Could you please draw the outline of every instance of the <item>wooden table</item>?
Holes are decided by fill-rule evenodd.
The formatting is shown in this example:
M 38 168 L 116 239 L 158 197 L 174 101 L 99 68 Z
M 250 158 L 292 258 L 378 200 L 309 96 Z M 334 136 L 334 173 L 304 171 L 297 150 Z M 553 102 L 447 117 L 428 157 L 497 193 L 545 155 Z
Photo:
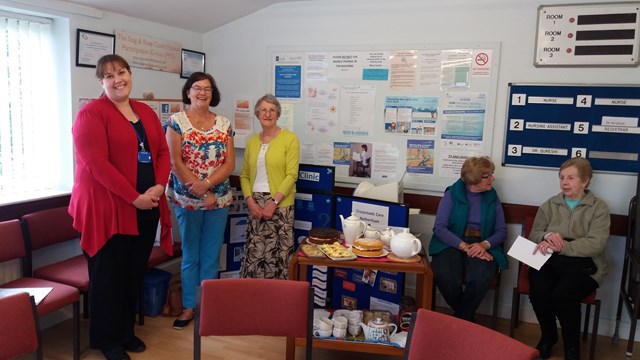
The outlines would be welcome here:
M 352 261 L 334 261 L 327 258 L 311 258 L 299 255 L 297 250 L 290 262 L 289 280 L 306 281 L 308 268 L 313 265 L 320 266 L 346 268 L 371 269 L 392 272 L 416 273 L 416 303 L 420 308 L 431 309 L 432 303 L 433 273 L 426 256 L 422 256 L 420 262 L 410 263 L 351 260 Z M 400 356 L 404 355 L 404 349 L 390 346 L 361 342 L 317 339 L 313 338 L 313 348 L 321 348 Z M 295 346 L 304 346 L 304 338 L 287 338 L 287 349 L 286 358 L 290 360 L 295 358 Z

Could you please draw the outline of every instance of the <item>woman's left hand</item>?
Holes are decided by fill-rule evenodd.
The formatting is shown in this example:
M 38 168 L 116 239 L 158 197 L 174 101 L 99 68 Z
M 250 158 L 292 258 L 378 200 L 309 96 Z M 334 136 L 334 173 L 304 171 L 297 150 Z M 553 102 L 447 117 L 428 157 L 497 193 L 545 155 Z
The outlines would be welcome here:
M 200 181 L 189 182 L 184 185 L 189 187 L 189 193 L 193 195 L 198 197 L 202 197 L 206 192 L 210 190 L 210 186 L 208 182 L 204 180 L 200 180 Z
M 156 184 L 145 191 L 145 194 L 149 194 L 157 197 L 161 197 L 164 193 L 165 188 L 161 185 L 160 184 Z
M 277 205 L 272 201 L 268 201 L 265 205 L 263 209 L 263 213 L 262 213 L 264 218 L 268 219 L 272 218 L 277 208 Z
M 561 234 L 556 232 L 557 233 L 550 233 L 545 240 L 549 245 L 549 249 L 550 248 L 555 252 L 561 252 L 564 246 L 564 239 L 563 239 Z
M 203 203 L 206 210 L 211 210 L 216 208 L 217 204 L 217 198 L 213 193 L 209 192 L 207 196 L 204 199 Z
M 471 244 L 467 247 L 466 252 L 469 257 L 473 257 L 489 261 L 493 260 L 493 256 L 487 252 L 483 244 L 481 243 L 475 243 Z

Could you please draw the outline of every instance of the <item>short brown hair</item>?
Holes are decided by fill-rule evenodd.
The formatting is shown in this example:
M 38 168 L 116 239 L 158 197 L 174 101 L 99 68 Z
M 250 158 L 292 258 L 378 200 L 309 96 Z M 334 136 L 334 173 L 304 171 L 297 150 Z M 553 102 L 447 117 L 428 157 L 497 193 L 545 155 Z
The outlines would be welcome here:
M 483 176 L 492 174 L 495 170 L 495 166 L 490 157 L 486 156 L 480 156 L 478 157 L 469 157 L 464 163 L 461 169 L 461 177 L 463 182 L 468 185 L 476 185 L 482 181 Z
M 95 77 L 101 80 L 105 77 L 105 69 L 108 64 L 116 64 L 126 68 L 129 73 L 131 73 L 130 65 L 128 63 L 124 58 L 119 55 L 115 54 L 109 54 L 101 57 L 98 61 L 96 66 L 96 70 Z
M 576 157 L 569 159 L 562 163 L 560 167 L 559 172 L 569 167 L 573 166 L 577 168 L 579 178 L 583 181 L 587 181 L 587 187 L 589 186 L 590 180 L 593 175 L 593 170 L 588 160 L 582 157 Z
M 221 95 L 214 79 L 212 75 L 202 72 L 193 72 L 190 76 L 186 81 L 182 89 L 182 100 L 184 104 L 190 105 L 191 101 L 187 94 L 195 82 L 206 80 L 210 82 L 212 90 L 212 95 L 211 100 L 209 106 L 214 107 L 220 103 L 221 99 Z

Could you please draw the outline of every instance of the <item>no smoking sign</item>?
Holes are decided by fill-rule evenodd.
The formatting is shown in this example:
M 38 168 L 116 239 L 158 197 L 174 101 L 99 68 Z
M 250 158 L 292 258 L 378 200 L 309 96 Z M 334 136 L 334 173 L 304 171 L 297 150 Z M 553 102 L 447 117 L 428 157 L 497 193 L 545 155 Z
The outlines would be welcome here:
M 478 53 L 475 58 L 475 63 L 479 66 L 485 66 L 489 61 L 489 56 L 487 53 L 481 52 L 482 53 Z

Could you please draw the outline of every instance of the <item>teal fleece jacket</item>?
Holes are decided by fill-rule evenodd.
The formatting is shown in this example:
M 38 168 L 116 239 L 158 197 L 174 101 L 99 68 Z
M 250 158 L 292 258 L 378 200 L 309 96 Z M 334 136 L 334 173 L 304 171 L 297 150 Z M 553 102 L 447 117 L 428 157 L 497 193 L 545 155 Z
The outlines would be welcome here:
M 467 193 L 466 184 L 460 179 L 445 190 L 450 192 L 453 203 L 453 207 L 450 214 L 448 227 L 451 232 L 462 239 L 467 223 L 469 206 L 466 194 Z M 493 232 L 495 224 L 495 210 L 497 194 L 494 188 L 490 190 L 482 193 L 481 202 L 482 213 L 481 218 L 481 239 L 487 239 Z M 502 247 L 494 247 L 488 250 L 497 263 L 500 269 L 508 269 L 508 262 Z M 429 245 L 429 254 L 433 255 L 437 254 L 445 249 L 449 246 L 438 239 L 436 235 L 434 234 Z

